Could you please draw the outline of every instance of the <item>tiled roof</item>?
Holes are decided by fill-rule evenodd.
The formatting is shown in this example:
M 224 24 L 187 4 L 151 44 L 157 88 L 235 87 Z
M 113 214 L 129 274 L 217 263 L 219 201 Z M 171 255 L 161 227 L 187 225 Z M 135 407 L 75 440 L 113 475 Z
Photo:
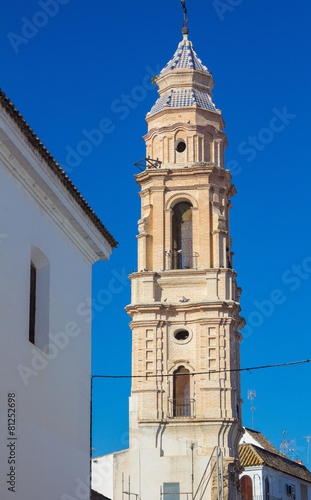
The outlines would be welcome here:
M 208 68 L 204 65 L 195 52 L 191 41 L 189 41 L 187 37 L 183 37 L 185 38 L 179 44 L 178 48 L 173 57 L 163 69 L 162 68 L 161 75 L 170 70 L 184 68 L 189 68 L 208 72 Z
M 208 94 L 192 88 L 186 88 L 184 89 L 173 89 L 168 92 L 164 94 L 158 99 L 153 107 L 150 112 L 151 115 L 161 110 L 165 107 L 171 108 L 188 107 L 195 106 L 212 111 L 216 111 L 216 108 L 211 98 Z
M 239 446 L 239 450 L 240 462 L 242 467 L 249 467 L 261 465 L 265 465 L 272 468 L 311 483 L 311 474 L 306 467 L 291 460 L 278 452 L 274 453 L 267 450 L 248 443 L 249 444 L 243 444 Z M 274 448 L 272 444 L 272 448 Z
M 250 436 L 263 448 L 273 453 L 283 456 L 268 440 L 265 436 L 258 431 L 252 429 L 246 428 L 245 429 Z
M 59 179 L 87 216 L 92 223 L 106 239 L 112 247 L 116 247 L 118 243 L 109 232 L 95 213 L 87 203 L 69 178 L 50 153 L 44 146 L 36 135 L 10 100 L 7 98 L 5 93 L 0 88 L 0 103 L 17 125 L 28 142 L 38 151 L 42 158 L 53 172 Z
M 111 500 L 109 499 L 108 498 L 108 497 L 102 495 L 94 490 L 91 490 L 91 500 Z

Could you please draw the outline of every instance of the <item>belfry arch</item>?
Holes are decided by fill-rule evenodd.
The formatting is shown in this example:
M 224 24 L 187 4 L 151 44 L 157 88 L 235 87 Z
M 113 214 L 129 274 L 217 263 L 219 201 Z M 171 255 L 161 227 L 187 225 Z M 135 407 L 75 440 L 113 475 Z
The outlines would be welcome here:
M 175 205 L 172 210 L 172 235 L 173 269 L 191 269 L 193 265 L 193 227 L 192 206 L 190 202 L 184 201 L 185 202 L 180 202 Z
M 191 405 L 190 401 L 191 397 L 190 390 L 190 371 L 183 366 L 179 366 L 173 373 L 173 417 L 182 417 L 191 416 Z

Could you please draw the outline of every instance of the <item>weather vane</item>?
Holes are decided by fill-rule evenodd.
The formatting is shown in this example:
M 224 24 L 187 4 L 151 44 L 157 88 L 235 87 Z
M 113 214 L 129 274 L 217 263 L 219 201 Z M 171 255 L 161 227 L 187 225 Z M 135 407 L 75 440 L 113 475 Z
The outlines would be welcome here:
M 186 16 L 187 16 L 186 0 L 185 2 L 185 0 L 181 0 L 182 8 L 183 6 L 184 18 L 184 23 L 183 27 L 185 28 L 188 20 Z

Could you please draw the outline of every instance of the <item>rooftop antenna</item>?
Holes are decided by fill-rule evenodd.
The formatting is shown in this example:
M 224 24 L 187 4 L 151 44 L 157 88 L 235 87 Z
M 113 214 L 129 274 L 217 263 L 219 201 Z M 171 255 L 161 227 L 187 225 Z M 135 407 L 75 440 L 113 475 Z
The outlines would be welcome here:
M 309 466 L 309 456 L 310 444 L 311 436 L 310 437 L 309 435 L 304 437 L 307 441 L 308 445 L 307 452 L 307 469 Z
M 289 445 L 289 441 L 287 440 L 285 440 L 285 436 L 287 432 L 288 431 L 283 431 L 283 436 L 280 447 L 281 452 L 286 456 L 286 453 L 288 449 Z
M 295 444 L 294 440 L 291 440 L 290 442 L 290 446 L 289 451 L 292 455 L 292 460 L 296 459 L 295 458 L 295 451 L 294 444 Z
M 184 18 L 184 25 L 183 23 L 182 33 L 187 35 L 189 32 L 189 30 L 186 25 L 188 20 L 187 15 L 186 0 L 181 0 L 182 8 L 183 6 Z
M 252 413 L 252 428 L 254 431 L 254 411 L 257 409 L 254 406 L 254 399 L 256 399 L 256 391 L 250 390 L 248 390 L 248 399 L 250 399 L 252 404 L 251 408 L 250 409 Z

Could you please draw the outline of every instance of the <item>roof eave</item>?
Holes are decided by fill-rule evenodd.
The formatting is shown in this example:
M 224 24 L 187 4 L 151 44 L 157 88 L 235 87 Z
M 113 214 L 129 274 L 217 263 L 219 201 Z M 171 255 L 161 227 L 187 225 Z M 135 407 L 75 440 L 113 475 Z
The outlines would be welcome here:
M 83 213 L 83 217 L 88 220 L 96 231 L 98 239 L 104 237 L 106 242 L 105 247 L 108 245 L 111 249 L 117 247 L 118 243 L 105 227 L 98 217 L 85 200 L 69 178 L 50 153 L 44 146 L 16 108 L 6 96 L 4 92 L 0 89 L 0 102 L 2 110 L 10 120 L 12 125 L 14 124 L 20 134 L 24 139 L 25 145 L 27 145 L 33 153 L 37 153 L 48 171 L 59 181 L 63 189 L 66 193 L 79 209 Z M 103 252 L 99 251 L 99 255 Z

